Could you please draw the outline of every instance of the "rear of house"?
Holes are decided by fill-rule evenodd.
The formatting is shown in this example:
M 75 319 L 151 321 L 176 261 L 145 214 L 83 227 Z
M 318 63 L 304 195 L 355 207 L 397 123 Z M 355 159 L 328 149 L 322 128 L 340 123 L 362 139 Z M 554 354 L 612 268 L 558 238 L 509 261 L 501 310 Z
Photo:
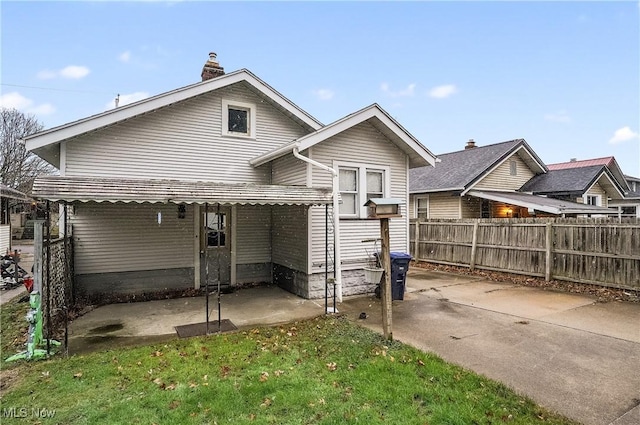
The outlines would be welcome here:
M 335 274 L 340 295 L 370 291 L 362 277 L 366 256 L 362 240 L 377 237 L 378 223 L 364 219 L 361 210 L 367 195 L 390 196 L 408 200 L 408 167 L 433 164 L 434 156 L 375 104 L 325 127 L 246 69 L 225 75 L 213 55 L 204 67 L 202 82 L 27 137 L 27 147 L 59 168 L 61 176 L 38 179 L 33 193 L 43 199 L 60 201 L 68 205 L 70 229 L 74 243 L 77 292 L 92 298 L 117 294 L 135 294 L 197 289 L 211 282 L 234 286 L 246 283 L 273 282 L 301 296 L 312 299 L 323 296 L 328 273 Z M 408 251 L 408 216 L 392 223 L 392 249 Z M 317 166 L 314 162 L 333 169 L 335 174 Z

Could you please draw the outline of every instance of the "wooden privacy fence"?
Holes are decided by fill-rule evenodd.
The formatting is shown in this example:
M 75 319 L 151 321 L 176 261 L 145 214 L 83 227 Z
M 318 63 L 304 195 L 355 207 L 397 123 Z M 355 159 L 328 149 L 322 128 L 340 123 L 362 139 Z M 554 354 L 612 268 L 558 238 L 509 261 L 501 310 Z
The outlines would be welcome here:
M 411 238 L 411 253 L 416 260 L 460 266 L 543 277 L 547 280 L 556 279 L 627 289 L 640 290 L 640 224 L 627 224 L 595 219 L 481 219 L 477 220 L 446 220 L 412 221 L 410 226 Z

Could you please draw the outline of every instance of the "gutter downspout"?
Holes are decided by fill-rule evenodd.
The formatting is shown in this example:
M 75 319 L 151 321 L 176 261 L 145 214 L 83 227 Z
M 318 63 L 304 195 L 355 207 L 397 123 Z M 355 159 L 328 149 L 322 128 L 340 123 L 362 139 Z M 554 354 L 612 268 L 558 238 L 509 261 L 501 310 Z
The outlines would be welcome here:
M 338 174 L 336 170 L 323 164 L 304 156 L 299 153 L 299 144 L 297 144 L 291 149 L 294 157 L 324 170 L 332 174 L 332 189 L 333 201 L 332 206 L 333 210 L 334 232 L 334 246 L 335 250 L 334 259 L 334 265 L 336 285 L 336 293 L 337 301 L 341 303 L 342 299 L 341 263 L 340 246 L 339 190 Z M 325 264 L 325 268 L 327 268 L 329 264 Z

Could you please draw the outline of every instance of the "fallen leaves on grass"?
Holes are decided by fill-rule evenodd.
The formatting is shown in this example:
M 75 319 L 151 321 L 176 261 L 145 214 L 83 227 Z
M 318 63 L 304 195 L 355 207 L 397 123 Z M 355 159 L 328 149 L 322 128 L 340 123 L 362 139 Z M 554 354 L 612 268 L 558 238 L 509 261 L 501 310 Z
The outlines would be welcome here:
M 74 374 L 73 377 L 78 379 L 82 377 L 83 375 L 83 373 L 82 372 L 78 372 Z
M 337 368 L 337 364 L 334 362 L 329 362 L 331 363 L 327 363 L 326 365 L 329 371 L 335 371 Z
M 269 376 L 269 373 L 267 372 L 262 372 L 259 380 L 261 381 L 259 382 L 264 382 L 268 380 Z
M 273 400 L 267 397 L 263 401 L 263 403 L 261 403 L 260 407 L 264 408 L 268 407 L 272 404 Z

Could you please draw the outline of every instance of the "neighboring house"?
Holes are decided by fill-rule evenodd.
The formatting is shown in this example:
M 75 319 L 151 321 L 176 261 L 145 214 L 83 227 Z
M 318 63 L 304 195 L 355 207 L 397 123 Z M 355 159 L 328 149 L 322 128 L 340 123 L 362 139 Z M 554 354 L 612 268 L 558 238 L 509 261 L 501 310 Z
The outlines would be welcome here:
M 548 165 L 549 172 L 543 175 L 539 175 L 533 178 L 522 187 L 521 191 L 594 206 L 607 207 L 615 205 L 617 201 L 622 200 L 629 188 L 619 167 L 613 157 L 608 157 L 582 161 L 572 160 L 568 162 Z
M 20 203 L 33 201 L 27 195 L 15 189 L 9 187 L 3 184 L 0 184 L 0 255 L 4 255 L 7 251 L 11 250 L 12 232 L 11 213 L 12 203 L 20 202 Z
M 60 176 L 38 178 L 33 186 L 34 197 L 64 202 L 69 206 L 75 257 L 76 288 L 92 298 L 104 293 L 137 293 L 198 288 L 219 278 L 221 283 L 233 286 L 244 283 L 273 282 L 305 298 L 324 297 L 327 276 L 336 278 L 338 296 L 373 291 L 373 286 L 363 281 L 369 246 L 361 241 L 379 237 L 379 222 L 366 219 L 364 204 L 369 197 L 393 197 L 408 201 L 408 169 L 435 164 L 435 157 L 376 103 L 325 126 L 246 69 L 224 74 L 213 53 L 203 70 L 201 82 L 26 137 L 26 147 L 60 169 Z M 403 205 L 403 218 L 391 219 L 391 250 L 408 251 L 408 215 Z
M 625 195 L 624 199 L 610 203 L 611 206 L 619 207 L 622 217 L 633 217 L 640 218 L 640 178 L 625 175 L 625 179 L 630 189 Z
M 640 217 L 640 179 L 624 175 L 617 162 L 613 156 L 582 160 L 573 159 L 568 162 L 548 165 L 551 174 L 558 174 L 554 178 L 556 182 L 546 184 L 560 187 L 558 180 L 570 181 L 576 178 L 581 182 L 597 179 L 596 184 L 592 185 L 587 192 L 580 195 L 576 183 L 571 187 L 575 190 L 569 194 L 573 196 L 578 196 L 577 201 L 605 206 L 618 209 L 621 215 L 625 217 Z M 551 194 L 550 196 L 560 196 L 564 195 Z M 560 191 L 554 193 L 560 194 Z
M 554 199 L 536 194 L 524 189 L 531 181 L 543 178 L 549 174 L 547 167 L 524 139 L 516 139 L 511 141 L 478 147 L 472 139 L 468 142 L 464 150 L 438 155 L 438 164 L 434 167 L 415 168 L 410 171 L 409 186 L 411 195 L 410 204 L 411 217 L 423 219 L 504 218 L 551 216 L 570 216 L 590 214 L 611 214 L 616 212 L 600 206 L 587 205 L 566 199 Z

